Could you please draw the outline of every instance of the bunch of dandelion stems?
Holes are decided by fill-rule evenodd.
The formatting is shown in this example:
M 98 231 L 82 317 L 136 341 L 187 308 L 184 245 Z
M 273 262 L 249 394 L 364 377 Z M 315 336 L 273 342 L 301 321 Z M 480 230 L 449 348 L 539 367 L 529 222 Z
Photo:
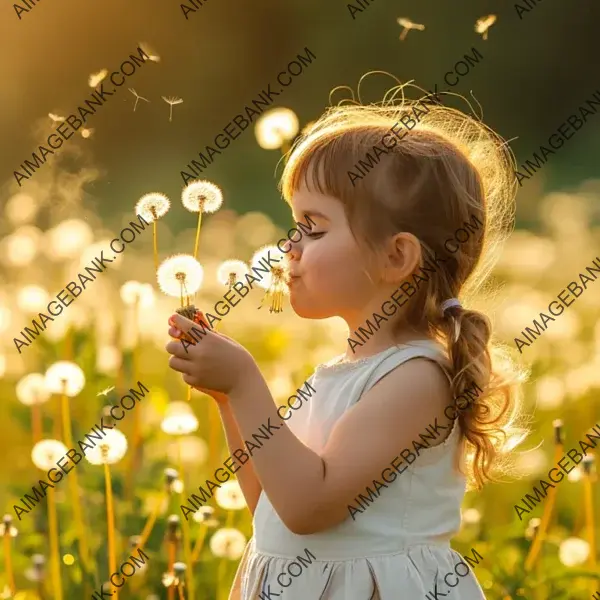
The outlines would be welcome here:
M 78 534 L 78 544 L 82 562 L 85 568 L 86 573 L 93 573 L 96 580 L 97 579 L 95 567 L 90 566 L 89 552 L 86 535 L 87 527 L 85 526 L 79 494 L 79 486 L 76 468 L 73 468 L 73 473 L 71 478 L 69 478 L 69 489 L 73 509 L 74 519 Z M 69 400 L 66 391 L 66 379 L 63 382 L 61 396 L 63 427 L 63 437 L 68 449 L 74 447 L 71 428 L 70 417 Z M 87 577 L 85 587 L 90 586 Z
M 525 571 L 531 571 L 539 557 L 541 549 L 550 521 L 556 498 L 557 487 L 554 487 L 549 490 L 541 522 L 531 547 L 525 561 Z M 560 460 L 564 450 L 564 446 L 562 442 L 557 442 L 555 446 L 554 461 L 555 465 Z

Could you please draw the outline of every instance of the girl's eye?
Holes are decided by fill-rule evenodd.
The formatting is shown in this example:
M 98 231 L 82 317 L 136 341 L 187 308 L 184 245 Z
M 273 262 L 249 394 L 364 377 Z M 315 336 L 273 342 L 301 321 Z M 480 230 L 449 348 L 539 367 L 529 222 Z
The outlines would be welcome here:
M 326 232 L 316 232 L 314 233 L 307 233 L 306 235 L 311 238 L 318 239 L 325 235 Z

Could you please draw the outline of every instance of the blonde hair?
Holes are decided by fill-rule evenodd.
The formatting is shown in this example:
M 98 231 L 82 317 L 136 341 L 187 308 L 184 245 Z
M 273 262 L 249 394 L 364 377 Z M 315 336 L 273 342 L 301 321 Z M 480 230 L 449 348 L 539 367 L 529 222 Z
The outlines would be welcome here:
M 521 426 L 520 385 L 527 375 L 517 368 L 503 347 L 492 342 L 492 324 L 483 312 L 457 307 L 448 308 L 444 317 L 440 309 L 442 301 L 455 297 L 470 298 L 482 287 L 497 259 L 501 245 L 514 227 L 514 200 L 518 184 L 514 177 L 515 160 L 506 143 L 480 120 L 431 100 L 407 100 L 404 95 L 405 84 L 391 90 L 391 98 L 377 104 L 364 105 L 356 103 L 331 107 L 295 143 L 283 172 L 280 186 L 287 203 L 301 184 L 341 200 L 351 230 L 358 244 L 365 250 L 368 261 L 375 257 L 386 239 L 399 232 L 410 232 L 420 241 L 422 266 L 437 256 L 445 260 L 427 283 L 419 287 L 407 304 L 403 325 L 422 331 L 445 344 L 452 367 L 452 394 L 455 399 L 474 385 L 483 390 L 465 409 L 457 410 L 462 439 L 465 443 L 469 486 L 480 488 L 496 474 L 507 470 L 509 450 L 516 445 L 514 434 L 522 440 L 527 432 Z M 379 159 L 363 177 L 351 179 L 349 171 L 357 171 L 355 164 L 369 155 L 396 123 L 396 132 L 404 134 L 401 118 L 410 124 L 407 115 L 416 123 L 412 129 Z M 484 227 L 479 234 L 471 235 L 453 255 L 443 246 L 456 230 L 477 219 Z M 454 322 L 460 326 L 459 338 L 454 342 Z M 413 110 L 416 106 L 419 113 L 418 124 Z

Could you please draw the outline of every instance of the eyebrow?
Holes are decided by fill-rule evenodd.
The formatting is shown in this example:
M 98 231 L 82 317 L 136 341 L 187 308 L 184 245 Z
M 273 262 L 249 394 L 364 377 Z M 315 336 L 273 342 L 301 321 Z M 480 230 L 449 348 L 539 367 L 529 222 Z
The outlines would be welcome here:
M 329 222 L 330 222 L 330 219 L 322 213 L 318 211 L 305 211 L 303 214 L 304 217 L 309 217 L 313 216 L 319 218 L 321 218 Z

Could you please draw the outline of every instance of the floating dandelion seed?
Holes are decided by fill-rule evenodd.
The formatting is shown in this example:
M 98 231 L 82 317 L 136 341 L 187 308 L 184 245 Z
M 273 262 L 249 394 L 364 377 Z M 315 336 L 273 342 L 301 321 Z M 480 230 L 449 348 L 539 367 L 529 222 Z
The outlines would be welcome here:
M 223 261 L 217 270 L 217 280 L 223 285 L 227 285 L 229 290 L 232 290 L 233 284 L 240 280 L 249 273 L 249 267 L 242 261 L 234 259 Z
M 108 69 L 103 69 L 96 73 L 91 74 L 88 79 L 88 83 L 90 87 L 95 88 L 99 83 L 105 79 L 108 74 Z
M 48 113 L 48 116 L 55 122 L 63 122 L 65 121 L 65 117 L 60 116 L 53 113 Z
M 94 131 L 94 129 L 90 128 L 83 128 L 80 133 L 83 138 L 87 138 L 86 139 L 91 137 Z
M 271 252 L 275 253 L 280 252 L 276 246 L 268 245 L 258 250 L 251 259 L 251 269 L 258 268 L 259 272 L 264 271 L 265 264 L 269 270 L 257 284 L 267 290 L 259 308 L 260 309 L 267 298 L 271 298 L 271 304 L 269 312 L 280 313 L 283 309 L 283 296 L 289 293 L 288 287 L 286 283 L 287 273 L 287 263 L 276 264 L 271 266 L 270 262 Z
M 160 58 L 148 44 L 144 42 L 140 42 L 138 45 L 151 61 L 155 62 L 159 62 Z
M 421 31 L 425 30 L 425 25 L 414 23 L 410 19 L 401 17 L 397 18 L 397 22 L 404 28 L 399 38 L 402 41 L 404 41 L 410 29 L 415 29 Z
M 162 96 L 163 100 L 170 105 L 170 116 L 169 120 L 171 123 L 172 119 L 172 106 L 176 104 L 179 104 L 183 102 L 183 99 L 174 97 L 165 98 L 167 97 Z
M 165 215 L 168 211 L 170 207 L 170 201 L 164 194 L 158 193 L 150 193 L 141 197 L 136 204 L 135 209 L 136 214 L 140 216 L 147 221 L 153 221 L 153 240 L 155 268 L 158 269 L 158 257 L 157 234 L 157 219 Z
M 184 306 L 183 298 L 188 298 L 201 288 L 204 271 L 199 262 L 190 255 L 184 254 L 178 254 L 169 258 L 162 262 L 157 271 L 157 278 L 159 287 L 163 293 L 173 297 L 179 297 L 181 301 L 181 305 Z
M 137 94 L 137 92 L 132 88 L 128 88 L 128 89 L 136 98 L 136 100 L 134 106 L 134 112 L 135 112 L 139 98 L 147 102 L 151 102 L 149 100 Z
M 478 33 L 483 34 L 483 40 L 487 40 L 489 28 L 495 23 L 497 19 L 496 15 L 491 14 L 485 17 L 483 17 L 477 20 L 475 26 L 475 31 Z
M 182 192 L 182 202 L 184 207 L 191 212 L 198 212 L 198 220 L 193 257 L 197 258 L 202 217 L 202 213 L 214 213 L 219 209 L 223 201 L 223 197 L 221 189 L 217 185 L 205 180 L 196 180 L 187 185 Z
M 115 389 L 115 386 L 110 386 L 101 391 L 97 394 L 97 397 L 102 395 L 103 396 L 107 396 L 109 392 L 110 392 Z

